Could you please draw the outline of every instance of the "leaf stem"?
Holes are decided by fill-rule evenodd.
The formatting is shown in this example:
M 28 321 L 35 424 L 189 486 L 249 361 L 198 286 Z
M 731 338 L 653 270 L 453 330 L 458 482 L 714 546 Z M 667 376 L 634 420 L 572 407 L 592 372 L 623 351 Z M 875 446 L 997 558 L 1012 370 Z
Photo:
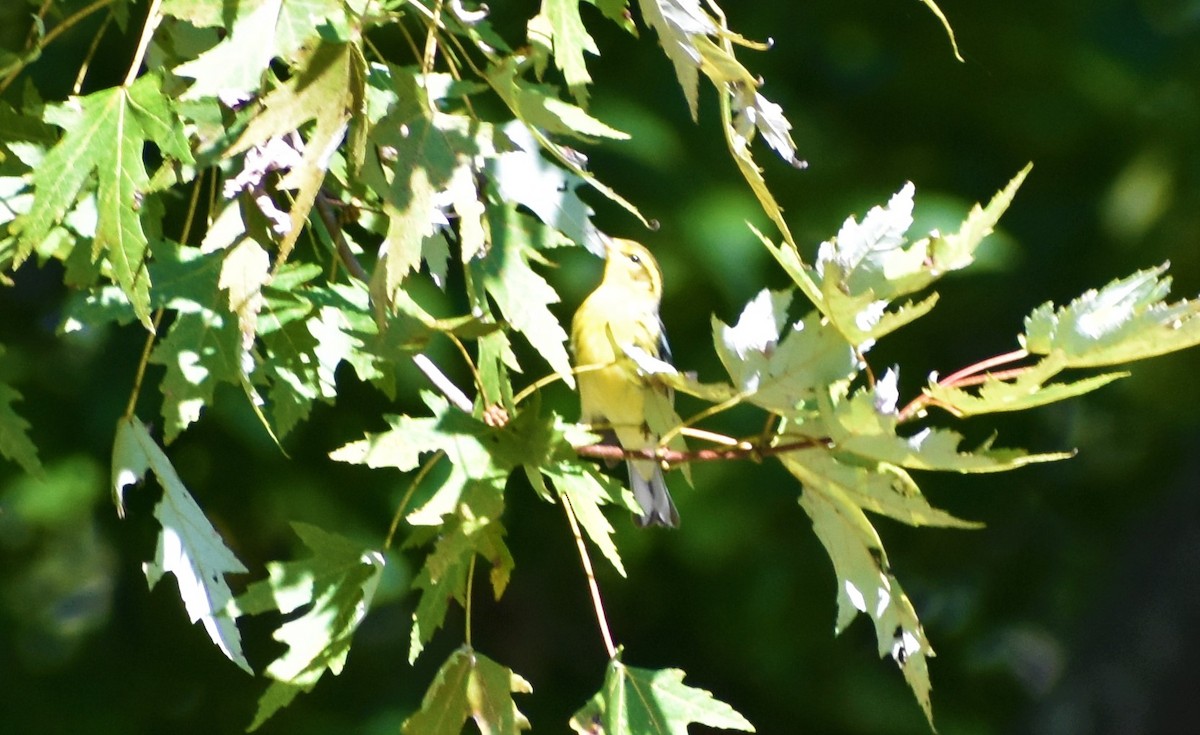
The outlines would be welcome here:
M 154 313 L 152 328 L 149 332 L 135 373 L 134 383 L 132 388 L 130 397 L 122 419 L 129 420 L 134 417 L 137 401 L 156 336 L 165 311 L 161 308 Z
M 1029 353 L 1024 348 L 989 358 L 967 366 L 937 381 L 938 385 L 944 387 L 958 387 L 981 384 L 990 378 L 1001 380 L 1014 378 L 1025 372 L 1028 368 L 1018 368 L 979 375 L 996 367 L 1013 363 L 1028 357 Z M 934 401 L 928 393 L 922 392 L 899 411 L 897 420 L 902 423 L 911 419 Z
M 436 0 L 426 38 L 425 43 L 424 52 L 422 58 L 422 75 L 427 76 L 432 72 L 436 53 L 438 45 L 436 31 L 442 24 L 441 18 L 443 6 L 443 0 Z
M 487 394 L 482 377 L 469 352 L 464 344 L 456 335 L 451 332 L 443 332 L 458 349 L 464 361 L 472 374 L 473 379 L 482 401 L 485 406 L 492 404 L 492 400 Z M 465 409 L 466 412 L 470 413 L 472 409 Z
M 723 446 L 753 446 L 748 442 L 739 440 L 729 436 L 709 431 L 688 427 L 681 429 L 680 433 L 689 437 L 711 442 Z
M 602 599 L 589 556 L 573 509 L 567 495 L 559 495 L 579 552 L 581 563 L 587 580 L 598 624 L 609 659 L 615 658 L 617 652 L 605 613 Z
M 383 547 L 385 550 L 390 548 L 392 544 L 404 511 L 416 490 L 432 469 L 446 454 L 440 450 L 427 460 L 409 486 L 397 507 L 388 530 Z
M 478 558 L 476 554 L 472 554 L 470 559 L 468 571 L 467 582 L 465 605 L 465 630 L 464 634 L 466 647 L 472 647 L 472 620 L 473 598 L 473 583 L 475 575 L 476 562 Z

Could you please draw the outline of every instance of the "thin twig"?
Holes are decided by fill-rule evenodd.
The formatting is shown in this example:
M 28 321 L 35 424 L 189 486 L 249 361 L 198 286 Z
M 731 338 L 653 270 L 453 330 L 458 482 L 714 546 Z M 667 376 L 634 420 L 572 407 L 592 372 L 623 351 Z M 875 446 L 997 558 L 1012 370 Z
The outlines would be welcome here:
M 616 650 L 604 609 L 602 600 L 591 562 L 572 507 L 566 495 L 559 495 L 575 540 L 589 588 L 597 620 L 607 653 L 610 659 L 616 658 Z
M 472 414 L 474 407 L 472 401 L 451 381 L 441 371 L 424 352 L 412 356 L 412 361 L 443 394 L 452 404 L 465 413 Z
M 78 96 L 80 93 L 85 80 L 86 76 L 99 45 L 107 29 L 114 19 L 115 15 L 110 11 L 106 16 L 100 27 L 96 32 L 77 74 L 72 90 L 72 94 Z

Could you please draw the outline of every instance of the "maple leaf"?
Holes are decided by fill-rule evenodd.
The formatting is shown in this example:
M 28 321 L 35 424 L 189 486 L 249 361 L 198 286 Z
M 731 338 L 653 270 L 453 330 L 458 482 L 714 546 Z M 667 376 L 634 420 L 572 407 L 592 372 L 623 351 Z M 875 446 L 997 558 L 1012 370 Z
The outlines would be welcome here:
M 424 698 L 420 709 L 405 722 L 401 731 L 407 735 L 459 735 L 468 717 L 473 719 L 480 732 L 486 735 L 514 735 L 530 728 L 529 722 L 517 708 L 512 693 L 532 693 L 532 687 L 524 678 L 465 645 L 450 655 L 439 670 Z
M 617 656 L 609 662 L 603 687 L 592 699 L 571 718 L 570 726 L 581 735 L 687 735 L 689 723 L 703 724 L 710 727 L 755 732 L 754 726 L 729 705 L 715 698 L 710 692 L 683 684 L 685 673 L 678 669 L 651 670 L 627 666 Z
M 114 499 L 119 515 L 124 516 L 123 496 L 126 487 L 138 481 L 148 470 L 153 472 L 163 490 L 163 497 L 153 511 L 161 526 L 154 562 L 143 563 L 143 570 L 152 589 L 166 572 L 176 576 L 180 594 L 192 622 L 201 621 L 213 642 L 232 661 L 247 672 L 252 671 L 242 652 L 239 630 L 224 610 L 233 597 L 224 576 L 228 574 L 242 574 L 248 571 L 226 545 L 184 485 L 166 455 L 135 416 L 119 420 L 113 448 L 112 483 Z
M 268 563 L 268 579 L 251 584 L 244 593 L 230 603 L 225 613 L 236 618 L 276 610 L 289 617 L 273 634 L 273 638 L 287 645 L 288 649 L 266 668 L 265 674 L 275 680 L 260 699 L 258 712 L 249 729 L 254 730 L 302 691 L 310 691 L 327 670 L 336 675 L 342 671 L 355 632 L 367 613 L 385 566 L 382 554 L 309 524 L 293 523 L 294 530 L 313 555 L 297 561 Z M 302 609 L 303 615 L 289 615 Z
M 150 329 L 150 282 L 145 266 L 148 241 L 142 218 L 142 197 L 151 187 L 144 161 L 147 144 L 154 144 L 162 155 L 183 163 L 193 163 L 187 140 L 156 74 L 147 74 L 128 87 L 111 87 L 81 98 L 74 98 L 47 113 L 48 119 L 66 130 L 64 137 L 48 152 L 33 174 L 34 200 L 30 210 L 11 225 L 20 235 L 14 265 L 19 265 L 66 216 L 92 176 L 96 180 L 97 218 L 93 251 L 106 255 L 115 280 L 127 296 L 138 319 Z
M 16 462 L 28 473 L 39 474 L 43 471 L 37 452 L 37 448 L 28 435 L 29 423 L 13 410 L 12 403 L 21 399 L 21 394 L 6 383 L 0 381 L 0 454 Z

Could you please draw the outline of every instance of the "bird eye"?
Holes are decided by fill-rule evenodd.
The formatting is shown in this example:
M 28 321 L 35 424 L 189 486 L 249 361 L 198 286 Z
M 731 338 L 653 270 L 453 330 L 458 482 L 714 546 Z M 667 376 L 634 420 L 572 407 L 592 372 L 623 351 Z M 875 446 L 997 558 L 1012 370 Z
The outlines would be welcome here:
M 636 254 L 629 255 L 630 261 L 636 264 L 640 264 L 641 260 L 640 256 Z

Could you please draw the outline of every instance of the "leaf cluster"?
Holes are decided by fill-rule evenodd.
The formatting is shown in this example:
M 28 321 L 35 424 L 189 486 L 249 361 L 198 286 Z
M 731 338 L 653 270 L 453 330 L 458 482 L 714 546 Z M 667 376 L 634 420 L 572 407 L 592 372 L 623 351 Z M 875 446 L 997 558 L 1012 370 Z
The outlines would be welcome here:
M 70 97 L 45 101 L 23 73 L 59 33 L 93 12 L 128 22 L 125 3 L 92 3 L 31 40 L 26 52 L 0 63 L 0 267 L 7 282 L 26 261 L 57 262 L 72 293 L 59 326 L 64 333 L 123 326 L 145 332 L 146 345 L 129 401 L 114 430 L 111 486 L 118 515 L 132 486 L 151 474 L 163 493 L 153 513 L 160 530 L 155 558 L 143 566 L 150 585 L 173 574 L 187 613 L 234 664 L 249 672 L 237 620 L 274 611 L 285 617 L 273 635 L 287 649 L 261 672 L 270 680 L 252 728 L 313 687 L 325 672 L 340 673 L 395 545 L 422 550 L 408 657 L 414 661 L 443 626 L 452 604 L 467 611 L 466 641 L 445 660 L 404 732 L 459 732 L 470 718 L 482 733 L 529 729 L 512 696 L 532 692 L 531 682 L 477 650 L 470 626 L 477 562 L 487 563 L 490 592 L 499 601 L 517 567 L 503 522 L 511 478 L 520 475 L 544 501 L 560 505 L 574 533 L 610 656 L 600 690 L 569 722 L 579 733 L 684 733 L 690 723 L 752 732 L 745 718 L 704 690 L 685 685 L 682 670 L 627 667 L 609 632 L 588 552 L 589 542 L 622 577 L 627 573 L 606 507 L 638 511 L 631 494 L 588 459 L 623 455 L 539 401 L 539 390 L 554 381 L 575 384 L 565 330 L 553 310 L 560 296 L 542 272 L 563 247 L 602 252 L 604 239 L 580 190 L 589 189 L 648 225 L 635 205 L 594 175 L 576 147 L 629 137 L 589 112 L 589 57 L 599 54 L 583 4 L 628 33 L 652 30 L 674 70 L 693 118 L 700 115 L 700 78 L 712 83 L 729 155 L 779 234 L 755 233 L 792 283 L 786 290 L 759 292 L 732 326 L 713 318 L 713 347 L 727 377 L 706 382 L 630 347 L 625 356 L 645 381 L 660 381 L 706 405 L 684 421 L 665 403 L 650 419 L 663 441 L 648 456 L 682 468 L 700 460 L 777 459 L 787 471 L 837 576 L 837 631 L 862 613 L 874 622 L 879 653 L 894 658 L 931 724 L 929 643 L 868 513 L 915 526 L 975 527 L 930 504 L 918 486 L 918 472 L 999 472 L 1070 455 L 965 443 L 961 433 L 927 420 L 933 407 L 955 418 L 1026 409 L 1081 395 L 1125 375 L 1120 372 L 1086 373 L 1189 347 L 1200 341 L 1196 302 L 1169 303 L 1165 266 L 1136 273 L 1063 305 L 1043 304 L 1027 317 L 1017 350 L 938 378 L 905 404 L 899 398 L 897 366 L 877 374 L 868 358 L 876 343 L 933 310 L 938 278 L 970 265 L 1029 171 L 1028 167 L 952 232 L 911 237 L 915 188 L 908 183 L 885 204 L 852 218 L 807 261 L 754 157 L 756 136 L 785 161 L 802 168 L 787 118 L 738 54 L 767 48 L 732 31 L 715 3 L 696 0 L 543 0 L 521 39 L 505 39 L 485 8 L 438 0 L 153 0 L 123 83 L 83 93 L 89 58 Z M 388 427 L 329 450 L 333 460 L 407 475 L 387 536 L 368 546 L 307 523 L 293 527 L 312 556 L 269 564 L 266 577 L 235 594 L 228 578 L 248 573 L 174 469 L 166 447 L 203 417 L 223 385 L 236 389 L 280 447 L 318 404 L 337 401 L 341 366 L 390 397 L 417 392 L 397 378 L 401 363 L 414 364 L 437 391 L 423 391 L 424 415 L 382 415 Z M 29 425 L 14 409 L 21 393 L 0 381 L 0 453 L 33 474 L 42 470 Z M 735 406 L 751 406 L 764 417 L 761 433 L 734 438 L 706 428 Z M 160 416 L 144 417 L 140 398 L 153 387 L 161 393 Z M 436 364 L 433 344 L 451 346 L 461 365 Z M 681 441 L 686 434 L 716 447 L 689 451 Z M 157 386 L 146 383 L 148 365 L 162 366 Z M 467 390 L 446 375 L 470 373 Z

